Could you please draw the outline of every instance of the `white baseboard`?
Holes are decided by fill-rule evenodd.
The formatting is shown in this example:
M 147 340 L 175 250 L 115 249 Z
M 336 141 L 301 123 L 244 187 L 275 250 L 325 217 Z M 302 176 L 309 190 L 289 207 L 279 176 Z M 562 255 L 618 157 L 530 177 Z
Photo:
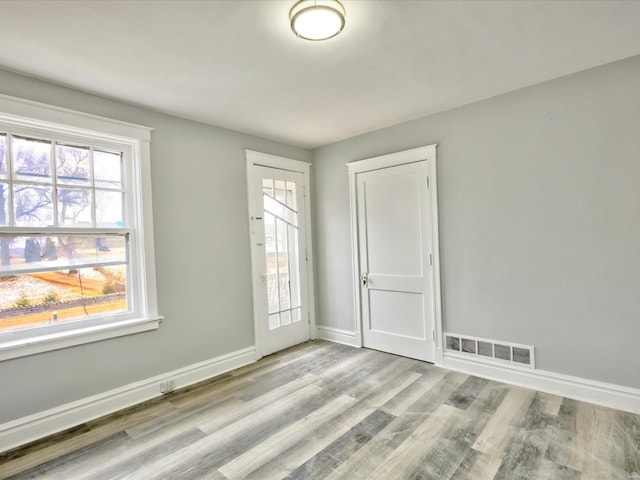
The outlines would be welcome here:
M 213 377 L 256 361 L 255 347 L 249 347 L 194 364 L 121 387 L 9 422 L 0 425 L 0 452 L 5 451 L 61 431 L 153 398 L 160 396 L 160 383 L 169 379 L 175 380 L 175 388 L 181 388 Z
M 632 388 L 548 371 L 504 365 L 496 365 L 478 362 L 452 353 L 445 352 L 442 361 L 438 366 L 476 376 L 570 398 L 633 413 L 640 414 L 640 389 Z
M 359 333 L 325 326 L 317 326 L 317 338 L 337 343 L 358 347 L 362 347 L 361 339 Z

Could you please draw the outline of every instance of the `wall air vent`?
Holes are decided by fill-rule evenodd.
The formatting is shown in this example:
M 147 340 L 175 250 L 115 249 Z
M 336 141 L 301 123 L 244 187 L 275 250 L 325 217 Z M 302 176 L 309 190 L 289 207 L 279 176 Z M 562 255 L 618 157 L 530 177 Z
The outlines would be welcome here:
M 534 346 L 523 345 L 451 333 L 445 333 L 445 354 L 462 355 L 466 357 L 474 358 L 479 361 L 490 363 L 509 364 L 516 366 L 530 368 L 535 368 Z

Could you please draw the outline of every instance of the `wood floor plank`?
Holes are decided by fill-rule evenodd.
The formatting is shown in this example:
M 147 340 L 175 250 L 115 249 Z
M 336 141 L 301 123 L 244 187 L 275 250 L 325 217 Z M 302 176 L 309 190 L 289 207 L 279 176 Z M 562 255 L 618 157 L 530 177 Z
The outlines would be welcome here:
M 473 448 L 482 453 L 493 456 L 500 456 L 506 447 L 509 439 L 509 429 L 505 427 L 522 418 L 529 407 L 535 395 L 534 391 L 516 387 L 512 387 L 505 397 L 503 401 L 474 444 Z
M 230 458 L 235 458 L 294 422 L 319 408 L 335 396 L 330 394 L 311 384 L 285 397 L 281 401 L 264 407 L 253 413 L 210 433 L 204 438 L 180 451 L 166 457 L 159 461 L 148 465 L 144 473 L 132 475 L 131 479 L 145 480 L 170 476 L 178 477 L 184 470 L 191 469 L 194 464 L 198 464 L 201 468 L 218 467 L 225 463 Z
M 230 410 L 235 411 L 236 400 L 221 403 L 211 408 L 189 417 L 184 418 L 132 440 L 126 448 L 120 451 L 118 455 L 105 458 L 93 458 L 91 463 L 85 466 L 81 466 L 82 472 L 77 475 L 78 480 L 84 479 L 88 480 L 99 477 L 105 477 L 104 472 L 117 471 L 121 469 L 121 465 L 127 465 L 139 458 L 150 457 L 149 452 L 157 450 L 167 443 L 175 443 L 175 440 L 195 431 L 200 432 L 196 426 L 201 415 L 221 416 Z M 193 439 L 201 435 L 195 433 Z M 186 442 L 184 447 L 190 443 Z M 202 433 L 202 438 L 206 434 Z
M 220 472 L 230 479 L 242 479 L 268 461 L 300 441 L 321 424 L 354 404 L 356 400 L 346 395 L 340 395 L 305 417 L 270 437 L 219 468 Z
M 535 394 L 521 422 L 507 428 L 509 441 L 508 445 L 504 450 L 503 461 L 493 480 L 530 479 L 539 475 L 539 471 L 544 460 L 543 456 L 547 448 L 549 440 L 546 428 L 551 419 L 549 415 L 544 412 L 541 395 Z
M 383 405 L 382 408 L 390 414 L 395 416 L 399 416 L 404 412 L 429 390 L 440 383 L 448 374 L 446 370 L 438 368 L 434 368 L 427 371 L 416 381 L 403 390 L 396 396 Z
M 402 413 L 383 429 L 370 441 L 336 468 L 327 478 L 334 480 L 344 478 L 365 479 L 382 464 L 393 452 L 402 443 L 451 395 L 468 376 L 453 372 L 440 378 L 440 382 L 433 385 L 431 376 L 427 375 L 430 380 L 421 384 L 422 388 L 417 396 L 414 390 L 401 392 L 402 400 Z M 407 399 L 411 399 L 411 403 L 405 406 Z M 412 386 L 420 384 L 416 381 Z M 387 408 L 382 411 L 388 412 Z
M 464 410 L 477 398 L 479 393 L 483 390 L 488 383 L 488 380 L 476 377 L 468 377 L 460 387 L 453 392 L 451 396 L 447 399 L 445 403 L 454 407 Z
M 206 433 L 212 433 L 221 428 L 239 419 L 245 418 L 257 411 L 279 402 L 284 398 L 297 392 L 310 385 L 318 379 L 315 375 L 307 374 L 295 380 L 271 391 L 266 391 L 263 395 L 256 397 L 248 402 L 244 402 L 236 408 L 228 410 L 223 413 L 214 415 L 210 415 L 198 423 L 199 428 Z
M 437 478 L 441 480 L 462 476 L 472 468 L 473 461 L 478 457 L 471 457 L 472 446 L 503 400 L 509 390 L 505 386 L 486 381 L 482 382 L 470 383 L 468 378 L 447 400 L 445 404 L 462 410 L 463 414 L 460 420 L 448 428 L 446 432 L 432 449 L 426 453 L 408 478 Z M 473 391 L 475 396 L 470 396 Z
M 408 370 L 400 373 L 378 389 L 364 398 L 363 401 L 374 408 L 378 408 L 395 397 L 402 391 L 421 377 L 422 375 L 412 370 Z
M 632 478 L 636 477 L 640 480 L 640 416 L 624 412 L 617 412 L 616 416 L 618 436 L 619 441 L 622 442 L 622 449 L 624 453 L 625 468 L 625 472 Z
M 211 379 L 87 423 L 0 455 L 0 479 L 40 478 L 50 480 L 226 480 L 244 478 L 252 480 L 291 479 L 374 480 L 640 480 L 640 416 L 441 369 L 430 364 L 380 352 L 321 341 L 312 341 Z
M 544 393 L 539 393 L 539 394 L 543 401 L 543 409 L 546 414 L 553 416 L 558 416 L 563 399 L 562 397 L 555 395 Z
M 413 472 L 423 457 L 436 443 L 440 438 L 440 433 L 446 427 L 450 428 L 462 418 L 462 413 L 454 407 L 444 404 L 439 407 L 422 422 L 405 441 L 401 443 L 381 465 L 371 473 L 370 478 L 409 478 L 409 474 Z
M 582 420 L 577 423 L 579 435 L 584 429 L 585 431 L 582 435 L 586 440 L 585 445 L 584 463 L 582 469 L 582 480 L 623 479 L 627 478 L 623 465 L 616 465 L 612 463 L 613 457 L 612 450 L 620 447 L 612 443 L 613 437 L 613 410 L 583 403 L 578 406 L 578 418 Z M 589 418 L 590 424 L 585 420 Z
M 284 477 L 290 480 L 317 478 L 325 478 L 346 459 L 372 439 L 377 433 L 388 425 L 395 417 L 381 410 L 375 410 L 369 415 L 315 455 L 307 460 L 298 467 L 290 469 L 289 474 Z M 275 476 L 260 475 L 267 472 L 256 471 L 254 476 L 256 480 L 267 478 L 282 478 Z
M 130 478 L 136 472 L 143 471 L 147 465 L 165 457 L 168 455 L 187 447 L 205 437 L 204 433 L 197 429 L 193 428 L 160 444 L 154 448 L 146 448 L 139 454 L 130 456 L 125 462 L 123 458 L 113 464 L 102 468 L 99 472 L 77 476 L 78 480 L 122 480 Z
M 114 450 L 125 447 L 133 441 L 123 432 L 119 432 L 111 436 L 90 444 L 66 454 L 60 456 L 14 475 L 7 476 L 13 480 L 19 480 L 31 478 L 48 478 L 53 480 L 70 478 L 74 478 L 74 468 L 87 458 L 99 458 L 105 455 L 112 455 Z M 3 475 L 0 478 L 8 478 Z
M 38 449 L 30 455 L 24 455 L 5 462 L 0 462 L 0 478 L 8 477 L 68 454 L 86 446 L 103 440 L 119 432 L 128 425 L 157 416 L 159 412 L 174 408 L 166 401 L 155 401 L 144 407 L 138 406 L 130 408 L 85 424 L 85 428 L 80 429 L 81 433 L 73 435 L 60 435 L 60 441 L 54 442 L 45 439 L 45 445 L 42 449 Z
M 461 467 L 457 470 L 454 478 L 461 480 L 469 480 L 490 479 L 494 478 L 502 462 L 502 458 L 483 454 L 475 450 L 471 449 L 467 454 L 465 458 L 461 463 Z
M 327 351 L 328 347 L 318 342 L 305 342 L 305 343 L 292 347 L 289 349 L 274 353 L 262 358 L 259 362 L 255 362 L 228 373 L 232 376 L 243 376 L 250 372 L 258 372 L 281 367 L 320 351 Z

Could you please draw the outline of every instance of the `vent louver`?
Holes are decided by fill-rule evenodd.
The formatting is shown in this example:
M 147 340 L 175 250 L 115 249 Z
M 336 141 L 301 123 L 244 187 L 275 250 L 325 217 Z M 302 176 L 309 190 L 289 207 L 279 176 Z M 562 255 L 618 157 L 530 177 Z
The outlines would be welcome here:
M 535 368 L 535 364 L 534 347 L 532 346 L 494 340 L 450 333 L 445 333 L 445 353 L 451 353 L 460 354 L 465 356 L 474 357 L 479 361 L 503 364 L 507 363 L 516 366 L 531 368 Z

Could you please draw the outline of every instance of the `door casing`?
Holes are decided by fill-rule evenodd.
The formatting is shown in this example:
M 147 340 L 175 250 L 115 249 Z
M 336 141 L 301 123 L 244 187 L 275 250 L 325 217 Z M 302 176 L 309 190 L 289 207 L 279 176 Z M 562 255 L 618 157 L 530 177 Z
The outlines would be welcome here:
M 430 271 L 432 276 L 433 300 L 432 313 L 434 321 L 435 336 L 434 341 L 435 363 L 440 365 L 443 360 L 443 343 L 442 336 L 443 332 L 440 275 L 439 235 L 438 225 L 436 144 L 431 145 L 347 163 L 349 179 L 351 224 L 353 273 L 355 336 L 359 342 L 359 346 L 363 346 L 363 334 L 362 297 L 360 287 L 360 264 L 357 187 L 357 174 L 421 161 L 427 161 L 428 173 L 428 193 L 430 197 L 431 235 L 431 252 L 433 259 L 433 267 Z
M 314 274 L 313 265 L 310 196 L 309 188 L 311 164 L 291 159 L 245 149 L 247 183 L 249 234 L 251 238 L 252 289 L 253 295 L 254 329 L 254 338 L 256 354 L 256 360 L 263 357 L 263 341 L 260 326 L 264 313 L 259 306 L 261 290 L 257 287 L 263 267 L 256 257 L 251 231 L 253 227 L 251 207 L 252 203 L 251 197 L 252 193 L 251 189 L 253 177 L 253 166 L 260 166 L 301 173 L 304 177 L 304 189 L 303 196 L 306 221 L 305 252 L 301 252 L 301 261 L 305 261 L 307 268 L 307 287 L 308 311 L 302 313 L 308 317 L 306 321 L 303 317 L 303 322 L 308 321 L 310 339 L 316 339 L 316 328 L 314 290 Z

